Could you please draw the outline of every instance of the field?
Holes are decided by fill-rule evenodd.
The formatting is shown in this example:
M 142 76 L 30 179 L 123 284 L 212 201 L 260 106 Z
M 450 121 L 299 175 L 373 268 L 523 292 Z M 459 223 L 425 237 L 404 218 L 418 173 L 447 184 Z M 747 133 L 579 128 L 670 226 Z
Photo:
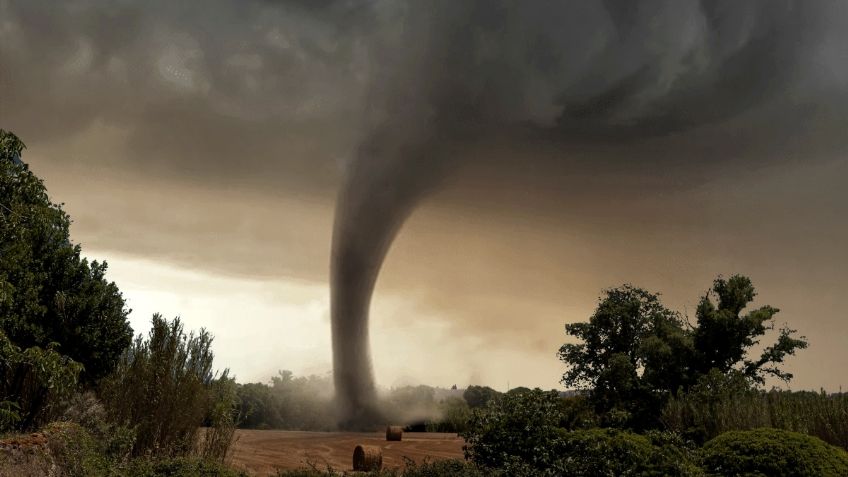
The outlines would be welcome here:
M 454 434 L 440 433 L 404 433 L 402 442 L 386 442 L 384 433 L 307 432 L 262 430 L 237 430 L 230 461 L 234 467 L 259 476 L 273 475 L 277 469 L 294 469 L 314 465 L 324 470 L 328 465 L 337 470 L 351 470 L 353 449 L 359 444 L 375 445 L 382 447 L 384 468 L 403 467 L 405 456 L 419 463 L 426 458 L 433 460 L 456 458 L 463 458 L 463 440 Z

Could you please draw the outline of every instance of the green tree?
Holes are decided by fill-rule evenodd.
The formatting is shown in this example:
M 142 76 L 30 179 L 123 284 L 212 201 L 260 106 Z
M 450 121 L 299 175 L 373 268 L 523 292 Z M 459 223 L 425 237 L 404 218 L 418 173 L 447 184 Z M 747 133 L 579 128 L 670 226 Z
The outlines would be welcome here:
M 69 235 L 70 218 L 59 205 L 50 201 L 44 183 L 19 159 L 25 145 L 13 134 L 0 129 L 0 326 L 11 341 L 22 348 L 53 346 L 58 352 L 85 366 L 81 378 L 87 382 L 93 382 L 109 373 L 114 367 L 121 353 L 130 343 L 133 334 L 126 317 L 129 311 L 117 286 L 105 279 L 107 263 L 89 262 L 82 257 L 79 245 L 72 244 Z
M 794 337 L 795 330 L 783 328 L 774 344 L 765 348 L 757 359 L 748 358 L 750 350 L 766 332 L 774 328 L 774 316 L 779 310 L 770 306 L 764 306 L 742 314 L 757 294 L 749 278 L 737 275 L 726 280 L 720 277 L 714 281 L 711 291 L 702 298 L 697 310 L 697 324 L 692 328 L 676 313 L 665 308 L 657 295 L 629 285 L 607 290 L 597 309 L 587 322 L 566 325 L 566 333 L 576 338 L 579 342 L 563 344 L 558 355 L 569 367 L 561 380 L 566 386 L 589 390 L 588 397 L 608 425 L 625 425 L 643 428 L 657 425 L 660 412 L 670 396 L 681 390 L 686 391 L 714 369 L 723 374 L 739 372 L 752 384 L 762 384 L 768 374 L 788 381 L 792 376 L 779 367 L 786 357 L 808 345 L 804 337 Z
M 561 380 L 568 387 L 590 390 L 589 398 L 599 413 L 621 424 L 633 424 L 633 418 L 649 416 L 651 420 L 658 416 L 664 400 L 663 396 L 673 391 L 686 382 L 689 373 L 687 359 L 691 354 L 691 339 L 687 336 L 680 316 L 661 305 L 658 295 L 630 285 L 607 290 L 597 309 L 588 322 L 566 324 L 566 332 L 581 342 L 564 344 L 559 351 L 560 358 L 571 366 Z M 652 425 L 650 421 L 640 425 Z
M 808 344 L 804 336 L 794 337 L 796 331 L 785 327 L 780 330 L 777 342 L 765 348 L 757 359 L 748 359 L 748 352 L 767 331 L 774 329 L 774 315 L 780 310 L 768 305 L 741 314 L 757 295 L 750 279 L 739 274 L 727 279 L 719 278 L 715 280 L 711 291 L 702 298 L 697 309 L 697 327 L 694 331 L 694 344 L 697 358 L 694 364 L 698 374 L 705 375 L 713 368 L 725 373 L 736 368 L 755 383 L 763 384 L 766 376 L 770 375 L 785 381 L 791 380 L 792 374 L 781 370 L 779 366 L 787 356 L 794 355 L 796 350 L 806 348 Z

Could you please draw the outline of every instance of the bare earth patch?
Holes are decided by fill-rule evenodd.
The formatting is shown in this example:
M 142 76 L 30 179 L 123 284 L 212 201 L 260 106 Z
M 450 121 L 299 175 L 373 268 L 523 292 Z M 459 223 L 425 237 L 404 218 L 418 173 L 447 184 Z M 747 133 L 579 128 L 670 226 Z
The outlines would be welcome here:
M 404 433 L 402 441 L 389 442 L 385 440 L 385 432 L 363 433 L 278 431 L 270 430 L 237 430 L 232 450 L 230 463 L 235 468 L 260 476 L 272 475 L 279 469 L 294 469 L 306 467 L 313 464 L 324 470 L 328 465 L 337 470 L 352 470 L 352 454 L 357 444 L 377 445 L 383 450 L 383 468 L 396 468 L 404 465 L 403 457 L 407 457 L 415 461 L 452 459 L 463 457 L 462 447 L 465 442 L 455 434 L 441 433 Z

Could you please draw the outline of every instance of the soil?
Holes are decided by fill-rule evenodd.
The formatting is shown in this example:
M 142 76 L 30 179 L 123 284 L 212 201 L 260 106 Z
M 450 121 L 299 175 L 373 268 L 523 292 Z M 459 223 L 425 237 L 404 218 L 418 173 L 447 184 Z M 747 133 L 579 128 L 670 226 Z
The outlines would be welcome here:
M 386 442 L 384 431 L 371 433 L 315 432 L 261 430 L 237 430 L 232 450 L 230 464 L 235 468 L 247 471 L 250 475 L 265 476 L 275 474 L 278 469 L 295 469 L 313 466 L 325 471 L 329 465 L 335 470 L 352 470 L 352 459 L 354 448 L 359 444 L 380 446 L 383 456 L 383 468 L 395 468 L 404 466 L 404 456 L 420 463 L 426 459 L 435 460 L 462 458 L 464 441 L 455 434 L 439 433 L 403 433 L 402 441 Z

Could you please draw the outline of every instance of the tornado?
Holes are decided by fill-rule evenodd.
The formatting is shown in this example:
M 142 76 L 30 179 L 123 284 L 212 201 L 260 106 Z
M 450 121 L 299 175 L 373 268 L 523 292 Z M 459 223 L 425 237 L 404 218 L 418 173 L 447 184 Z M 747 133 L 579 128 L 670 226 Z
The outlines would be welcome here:
M 412 138 L 390 126 L 385 126 L 383 130 L 374 134 L 359 149 L 348 171 L 348 178 L 338 197 L 336 209 L 332 247 L 331 292 L 332 333 L 334 381 L 341 419 L 339 424 L 344 428 L 364 428 L 382 421 L 377 401 L 369 345 L 369 309 L 374 288 L 382 264 L 391 244 L 403 223 L 418 203 L 437 182 L 435 154 L 445 154 L 445 148 L 437 146 L 447 138 Z M 428 167 L 423 175 L 415 163 Z
M 381 266 L 403 223 L 455 168 L 474 162 L 489 165 L 486 155 L 458 153 L 468 144 L 485 143 L 489 137 L 544 141 L 546 147 L 580 144 L 582 152 L 595 150 L 614 161 L 687 160 L 687 134 L 707 126 L 724 125 L 734 141 L 702 147 L 697 157 L 705 168 L 738 150 L 753 151 L 761 143 L 773 142 L 769 123 L 780 123 L 789 131 L 795 131 L 801 97 L 816 101 L 809 92 L 824 88 L 815 70 L 817 46 L 827 18 L 837 18 L 835 2 L 797 1 L 671 0 L 579 2 L 452 0 L 380 4 L 394 11 L 373 16 L 387 21 L 386 34 L 370 38 L 374 67 L 366 132 L 346 167 L 336 206 L 331 259 L 331 313 L 334 380 L 342 427 L 365 427 L 380 421 L 369 341 L 369 308 Z M 776 111 L 784 116 L 781 121 L 771 121 Z M 610 145 L 620 146 L 610 158 Z M 639 145 L 658 138 L 641 151 Z M 776 149 L 768 146 L 763 157 Z

